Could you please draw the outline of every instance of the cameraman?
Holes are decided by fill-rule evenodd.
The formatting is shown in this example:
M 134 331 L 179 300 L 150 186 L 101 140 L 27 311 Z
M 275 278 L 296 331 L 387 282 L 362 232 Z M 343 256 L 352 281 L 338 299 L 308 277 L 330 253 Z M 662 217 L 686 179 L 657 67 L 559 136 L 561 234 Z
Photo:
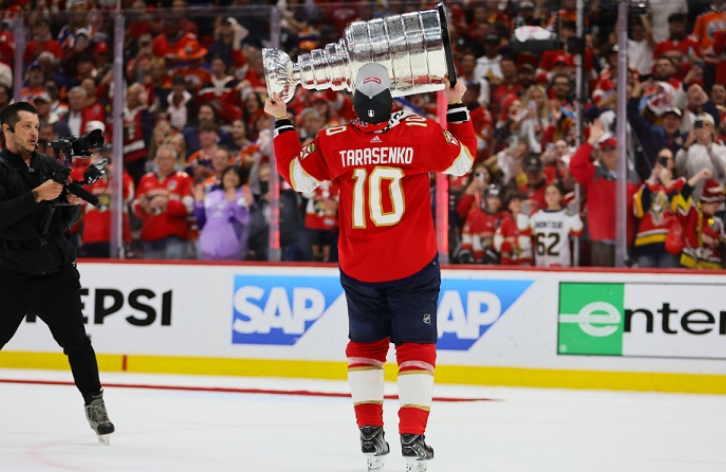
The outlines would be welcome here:
M 95 353 L 85 331 L 81 305 L 79 274 L 76 269 L 75 251 L 64 235 L 66 229 L 79 218 L 81 199 L 64 191 L 64 185 L 55 181 L 52 176 L 61 169 L 55 160 L 35 151 L 39 137 L 39 119 L 35 108 L 26 101 L 7 106 L 0 114 L 0 121 L 6 145 L 0 153 L 0 299 L 3 305 L 0 311 L 0 350 L 8 343 L 18 329 L 26 314 L 32 312 L 47 324 L 53 336 L 68 357 L 75 382 L 85 401 L 87 420 L 102 441 L 115 430 L 108 418 L 104 404 Z M 63 200 L 66 206 L 54 206 Z

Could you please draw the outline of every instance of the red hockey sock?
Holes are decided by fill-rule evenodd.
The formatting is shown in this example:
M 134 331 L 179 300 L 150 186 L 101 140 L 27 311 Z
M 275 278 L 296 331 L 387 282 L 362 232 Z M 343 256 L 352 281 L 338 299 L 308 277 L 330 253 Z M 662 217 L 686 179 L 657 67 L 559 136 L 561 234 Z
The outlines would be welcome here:
M 398 365 L 399 363 L 398 388 L 400 401 L 399 420 L 399 433 L 424 434 L 426 427 L 433 396 L 434 371 L 436 359 L 436 350 L 434 344 L 403 343 L 396 347 Z
M 361 343 L 350 341 L 345 352 L 349 360 L 348 376 L 358 427 L 370 425 L 383 426 L 384 373 L 383 369 L 390 343 L 388 337 L 380 341 L 372 343 Z

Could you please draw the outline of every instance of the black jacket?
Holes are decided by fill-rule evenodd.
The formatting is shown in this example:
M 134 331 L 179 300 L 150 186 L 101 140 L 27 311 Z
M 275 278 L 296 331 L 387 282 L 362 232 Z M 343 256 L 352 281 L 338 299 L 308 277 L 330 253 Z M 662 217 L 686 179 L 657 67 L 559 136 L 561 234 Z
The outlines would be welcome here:
M 74 224 L 80 215 L 80 207 L 59 206 L 53 210 L 50 202 L 44 201 L 37 204 L 31 192 L 43 182 L 51 178 L 54 171 L 59 167 L 55 160 L 42 154 L 36 153 L 32 156 L 30 166 L 26 165 L 21 156 L 4 149 L 0 152 L 0 266 L 15 271 L 33 274 L 45 274 L 59 271 L 67 266 L 75 263 L 76 256 L 75 249 L 66 235 L 66 229 Z M 47 232 L 44 232 L 47 217 L 51 217 Z

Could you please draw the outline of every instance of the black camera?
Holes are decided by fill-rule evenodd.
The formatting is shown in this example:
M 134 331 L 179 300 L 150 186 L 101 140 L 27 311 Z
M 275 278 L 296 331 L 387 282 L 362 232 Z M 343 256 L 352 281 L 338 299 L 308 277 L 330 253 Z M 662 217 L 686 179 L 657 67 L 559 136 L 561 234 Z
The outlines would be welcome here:
M 65 186 L 64 192 L 69 192 L 83 199 L 96 206 L 99 202 L 97 197 L 84 189 L 82 185 L 91 184 L 103 175 L 103 167 L 108 161 L 90 166 L 84 175 L 84 180 L 80 182 L 69 182 L 73 157 L 89 157 L 94 149 L 102 147 L 104 143 L 103 133 L 99 130 L 95 130 L 80 137 L 74 137 L 66 139 L 59 139 L 48 143 L 54 150 L 57 167 L 49 178 Z M 62 152 L 65 159 L 60 158 Z M 61 204 L 56 201 L 56 205 Z
M 631 0 L 629 6 L 629 14 L 633 16 L 643 16 L 648 14 L 648 0 Z
M 65 139 L 60 139 L 50 142 L 49 144 L 56 152 L 63 151 L 67 158 L 72 159 L 72 157 L 86 157 L 90 156 L 92 150 L 101 147 L 104 143 L 104 139 L 102 131 L 97 129 L 85 135 L 78 137 L 73 137 Z

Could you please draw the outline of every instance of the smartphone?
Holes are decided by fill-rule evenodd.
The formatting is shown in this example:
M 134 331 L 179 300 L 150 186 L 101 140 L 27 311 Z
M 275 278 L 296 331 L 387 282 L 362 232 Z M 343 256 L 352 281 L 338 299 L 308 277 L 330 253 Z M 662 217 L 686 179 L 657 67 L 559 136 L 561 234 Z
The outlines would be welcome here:
M 694 123 L 694 129 L 699 129 L 703 128 L 704 123 L 703 120 L 696 120 Z
M 669 160 L 665 157 L 660 157 L 659 156 L 658 161 L 663 167 L 667 167 L 668 161 Z

